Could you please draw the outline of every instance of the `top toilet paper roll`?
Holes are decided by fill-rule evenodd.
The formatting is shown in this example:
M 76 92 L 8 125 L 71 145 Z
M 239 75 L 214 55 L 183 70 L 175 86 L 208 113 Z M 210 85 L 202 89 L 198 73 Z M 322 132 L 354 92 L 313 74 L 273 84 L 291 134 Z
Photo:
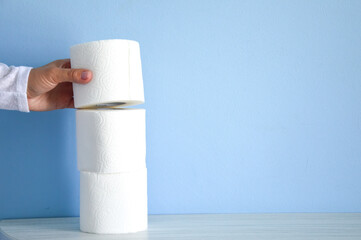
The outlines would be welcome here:
M 71 63 L 71 68 L 83 68 L 91 70 L 93 74 L 93 80 L 89 83 L 84 85 L 73 83 L 74 98 L 74 103 L 76 108 L 89 108 L 110 107 L 119 105 L 126 106 L 144 103 L 144 96 L 142 72 L 140 54 L 140 50 L 138 42 L 130 40 L 115 39 L 111 40 L 106 40 L 90 42 L 76 45 L 71 47 L 70 51 Z

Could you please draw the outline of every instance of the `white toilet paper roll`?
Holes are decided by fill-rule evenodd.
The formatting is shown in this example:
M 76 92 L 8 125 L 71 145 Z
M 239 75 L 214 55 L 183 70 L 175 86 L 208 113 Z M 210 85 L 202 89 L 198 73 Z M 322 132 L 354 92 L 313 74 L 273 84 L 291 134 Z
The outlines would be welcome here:
M 147 169 L 142 169 L 134 172 L 111 174 L 104 174 L 84 172 L 80 172 L 80 229 L 84 232 L 106 234 L 128 233 L 146 230 L 148 225 L 147 216 Z
M 88 108 L 107 107 L 119 105 L 125 106 L 130 105 L 134 105 L 144 103 L 144 97 L 142 73 L 139 44 L 135 41 L 118 39 L 97 41 L 72 46 L 70 50 L 71 64 L 72 68 L 85 68 L 93 71 L 93 78 L 91 82 L 85 85 L 77 84 L 73 83 L 74 99 L 75 108 Z
M 76 111 L 77 158 L 79 171 L 83 171 L 103 173 L 115 173 L 131 171 L 147 167 L 145 160 L 146 154 L 145 109 L 84 109 Z

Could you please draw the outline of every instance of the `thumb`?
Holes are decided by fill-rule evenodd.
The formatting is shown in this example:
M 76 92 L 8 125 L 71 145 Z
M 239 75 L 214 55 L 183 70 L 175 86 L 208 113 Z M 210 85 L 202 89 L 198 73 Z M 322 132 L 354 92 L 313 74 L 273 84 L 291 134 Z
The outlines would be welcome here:
M 89 83 L 92 78 L 92 73 L 90 70 L 84 69 L 69 69 L 59 68 L 59 72 L 57 82 L 70 82 L 82 84 Z

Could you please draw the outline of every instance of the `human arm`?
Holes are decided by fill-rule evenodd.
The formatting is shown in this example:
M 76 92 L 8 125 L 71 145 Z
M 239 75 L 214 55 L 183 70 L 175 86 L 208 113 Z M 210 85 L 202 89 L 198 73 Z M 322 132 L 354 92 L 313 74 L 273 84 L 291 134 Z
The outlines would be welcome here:
M 0 63 L 0 109 L 15 110 L 24 112 L 35 111 L 47 111 L 65 108 L 73 108 L 74 106 L 72 84 L 74 82 L 82 84 L 88 83 L 92 78 L 92 74 L 89 70 L 83 69 L 70 69 L 70 59 L 65 59 L 61 60 L 57 60 L 39 68 L 6 66 L 8 65 Z

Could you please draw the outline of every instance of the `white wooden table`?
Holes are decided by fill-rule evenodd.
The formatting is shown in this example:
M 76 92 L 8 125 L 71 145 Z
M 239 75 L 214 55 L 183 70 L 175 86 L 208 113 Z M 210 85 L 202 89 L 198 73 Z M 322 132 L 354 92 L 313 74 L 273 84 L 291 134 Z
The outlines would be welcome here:
M 99 235 L 83 233 L 79 231 L 79 218 L 48 218 L 32 219 L 4 220 L 0 222 L 0 240 L 16 239 L 21 240 L 28 240 L 59 239 L 66 240 L 70 239 L 83 240 L 89 239 L 96 240 L 133 239 L 131 240 L 156 239 L 216 239 L 218 240 L 229 239 L 235 240 L 240 239 L 244 240 L 255 239 L 260 240 L 267 239 L 283 239 L 287 240 L 310 239 L 320 240 L 339 239 L 361 239 L 361 213 L 282 213 L 278 214 L 215 214 L 181 215 L 149 215 L 149 230 L 137 233 L 118 235 Z

